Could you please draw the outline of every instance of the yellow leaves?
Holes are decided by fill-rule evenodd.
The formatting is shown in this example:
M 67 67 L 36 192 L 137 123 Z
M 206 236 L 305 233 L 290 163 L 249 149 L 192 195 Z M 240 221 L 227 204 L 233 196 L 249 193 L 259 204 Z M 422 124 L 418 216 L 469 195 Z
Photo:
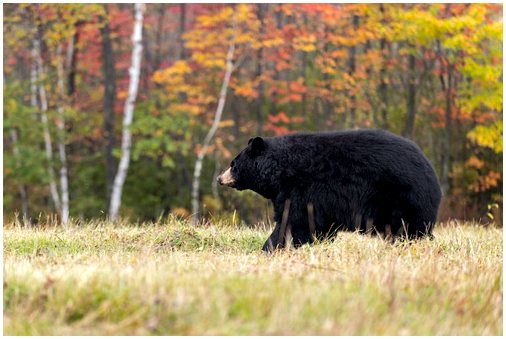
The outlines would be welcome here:
M 229 21 L 232 16 L 234 12 L 233 8 L 227 6 L 220 10 L 219 12 L 208 15 L 202 15 L 198 16 L 196 20 L 198 25 L 204 27 L 209 27 Z
M 241 33 L 236 31 L 231 28 L 214 28 L 213 30 L 209 30 L 195 29 L 185 34 L 183 37 L 186 41 L 185 46 L 190 49 L 196 49 L 205 50 L 217 46 L 228 46 L 229 40 L 233 37 L 236 39 L 239 34 Z
M 185 60 L 179 60 L 175 62 L 169 70 L 174 74 L 182 75 L 191 73 L 192 70 L 191 69 Z
M 324 74 L 335 74 L 337 70 L 337 65 L 336 61 L 332 58 L 326 55 L 320 55 L 315 58 L 315 62 L 319 70 Z
M 177 112 L 181 112 L 196 116 L 201 114 L 202 113 L 202 109 L 197 105 L 185 103 L 175 103 L 170 106 L 170 110 L 174 113 Z
M 226 64 L 226 56 L 224 52 L 214 52 L 209 53 L 199 52 L 193 52 L 192 59 L 201 65 L 208 68 L 215 68 L 224 69 Z
M 472 4 L 469 6 L 468 15 L 471 17 L 479 21 L 483 21 L 487 12 L 486 4 Z
M 463 68 L 463 71 L 470 75 L 473 79 L 477 79 L 481 80 L 485 82 L 499 82 L 502 73 L 502 69 L 501 65 L 486 64 L 482 64 L 477 62 L 472 58 L 465 58 L 465 64 Z
M 503 34 L 503 25 L 502 21 L 498 21 L 485 25 L 478 30 L 473 38 L 477 41 L 487 38 L 492 41 L 498 41 L 502 42 Z M 502 47 L 501 50 L 502 52 Z
M 311 52 L 316 50 L 316 40 L 317 40 L 315 36 L 311 34 L 312 35 L 304 35 L 295 37 L 293 41 L 293 45 L 295 49 L 300 50 L 306 52 Z
M 469 43 L 469 38 L 463 34 L 457 34 L 452 36 L 451 36 L 444 40 L 442 44 L 442 47 L 446 49 L 461 50 L 465 50 L 467 54 L 468 53 L 470 54 L 474 54 L 480 51 L 481 47 L 479 50 L 477 45 L 472 43 Z
M 503 147 L 503 142 L 502 135 L 503 131 L 502 120 L 498 120 L 493 125 L 487 126 L 480 125 L 476 127 L 467 134 L 468 139 L 482 147 L 486 147 L 491 149 L 498 154 L 502 153 Z
M 166 78 L 165 73 L 166 70 L 159 70 L 154 73 L 152 78 L 154 82 L 159 84 L 163 82 L 165 79 Z
M 222 128 L 234 126 L 234 124 L 235 124 L 233 120 L 229 119 L 228 120 L 224 120 L 220 122 L 218 126 L 220 127 L 218 128 Z
M 202 114 L 205 106 L 215 102 L 216 98 L 213 96 L 205 94 L 205 89 L 200 85 L 191 82 L 191 77 L 185 76 L 194 72 L 187 61 L 179 60 L 166 69 L 155 72 L 153 76 L 153 81 L 164 86 L 164 96 L 173 103 L 169 104 L 170 110 L 170 114 L 175 115 L 178 113 L 188 114 L 194 116 Z M 185 93 L 186 101 L 181 102 L 181 93 Z
M 192 71 L 187 62 L 182 60 L 178 60 L 170 67 L 163 70 L 156 71 L 153 76 L 153 81 L 157 83 L 162 83 L 169 79 L 171 79 L 172 82 L 180 80 L 182 81 L 185 74 L 189 74 Z
M 236 35 L 235 38 L 235 43 L 238 44 L 242 44 L 249 43 L 253 44 L 256 40 L 254 34 L 250 31 L 247 32 L 242 32 Z
M 18 107 L 18 105 L 17 101 L 13 98 L 5 98 L 4 101 L 4 107 L 5 113 L 12 113 L 17 111 Z
M 274 47 L 281 45 L 284 43 L 284 40 L 279 37 L 273 37 L 275 38 L 266 39 L 260 42 L 262 46 L 267 48 Z
M 256 18 L 255 15 L 252 10 L 252 6 L 247 4 L 242 3 L 242 4 L 237 5 L 236 12 L 236 17 L 239 22 L 247 21 L 249 20 L 253 20 Z

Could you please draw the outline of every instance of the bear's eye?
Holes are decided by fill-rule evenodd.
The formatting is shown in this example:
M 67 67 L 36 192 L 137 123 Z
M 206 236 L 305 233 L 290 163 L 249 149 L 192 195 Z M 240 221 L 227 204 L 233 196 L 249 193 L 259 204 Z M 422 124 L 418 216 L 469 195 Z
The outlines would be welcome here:
M 230 165 L 230 167 L 232 167 L 233 168 L 235 164 L 235 160 L 233 160 Z

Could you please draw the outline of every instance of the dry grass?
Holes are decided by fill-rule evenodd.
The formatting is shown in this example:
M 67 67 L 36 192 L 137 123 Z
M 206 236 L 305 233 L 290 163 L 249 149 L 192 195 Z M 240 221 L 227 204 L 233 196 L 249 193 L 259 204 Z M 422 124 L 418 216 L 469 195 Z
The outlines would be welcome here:
M 335 241 L 279 252 L 271 256 L 261 253 L 260 249 L 267 236 L 266 231 L 220 225 L 194 228 L 185 223 L 174 221 L 144 226 L 117 226 L 96 222 L 66 230 L 56 227 L 29 229 L 10 224 L 4 227 L 4 335 L 144 335 L 148 334 L 213 335 L 251 334 L 298 335 L 502 335 L 503 286 L 502 269 L 503 243 L 502 230 L 452 223 L 435 228 L 435 241 L 423 240 L 410 245 L 406 243 L 390 244 L 379 239 L 351 233 L 341 233 Z

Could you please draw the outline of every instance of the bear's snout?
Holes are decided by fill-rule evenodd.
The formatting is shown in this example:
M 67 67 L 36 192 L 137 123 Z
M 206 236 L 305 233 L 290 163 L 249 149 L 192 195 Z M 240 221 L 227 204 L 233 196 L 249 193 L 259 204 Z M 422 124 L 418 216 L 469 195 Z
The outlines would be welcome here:
M 235 181 L 233 177 L 231 172 L 231 168 L 228 168 L 226 171 L 217 177 L 217 181 L 222 185 L 231 186 L 235 183 Z

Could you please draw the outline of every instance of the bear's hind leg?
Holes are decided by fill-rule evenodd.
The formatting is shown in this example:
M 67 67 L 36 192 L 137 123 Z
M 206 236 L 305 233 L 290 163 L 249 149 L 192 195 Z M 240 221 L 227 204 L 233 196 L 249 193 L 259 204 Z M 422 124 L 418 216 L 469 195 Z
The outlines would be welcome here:
M 430 239 L 434 238 L 432 234 L 434 223 L 430 221 L 427 221 L 421 218 L 416 218 L 413 222 L 411 227 L 408 228 L 408 235 L 409 239 L 417 239 L 425 237 L 429 237 Z
M 433 240 L 432 230 L 434 223 L 431 221 L 427 221 L 427 218 L 423 218 L 417 215 L 411 216 L 407 215 L 406 218 L 398 217 L 400 218 L 393 218 L 392 223 L 396 225 L 396 235 L 402 238 L 406 238 L 410 240 L 421 239 L 419 238 L 428 237 Z

